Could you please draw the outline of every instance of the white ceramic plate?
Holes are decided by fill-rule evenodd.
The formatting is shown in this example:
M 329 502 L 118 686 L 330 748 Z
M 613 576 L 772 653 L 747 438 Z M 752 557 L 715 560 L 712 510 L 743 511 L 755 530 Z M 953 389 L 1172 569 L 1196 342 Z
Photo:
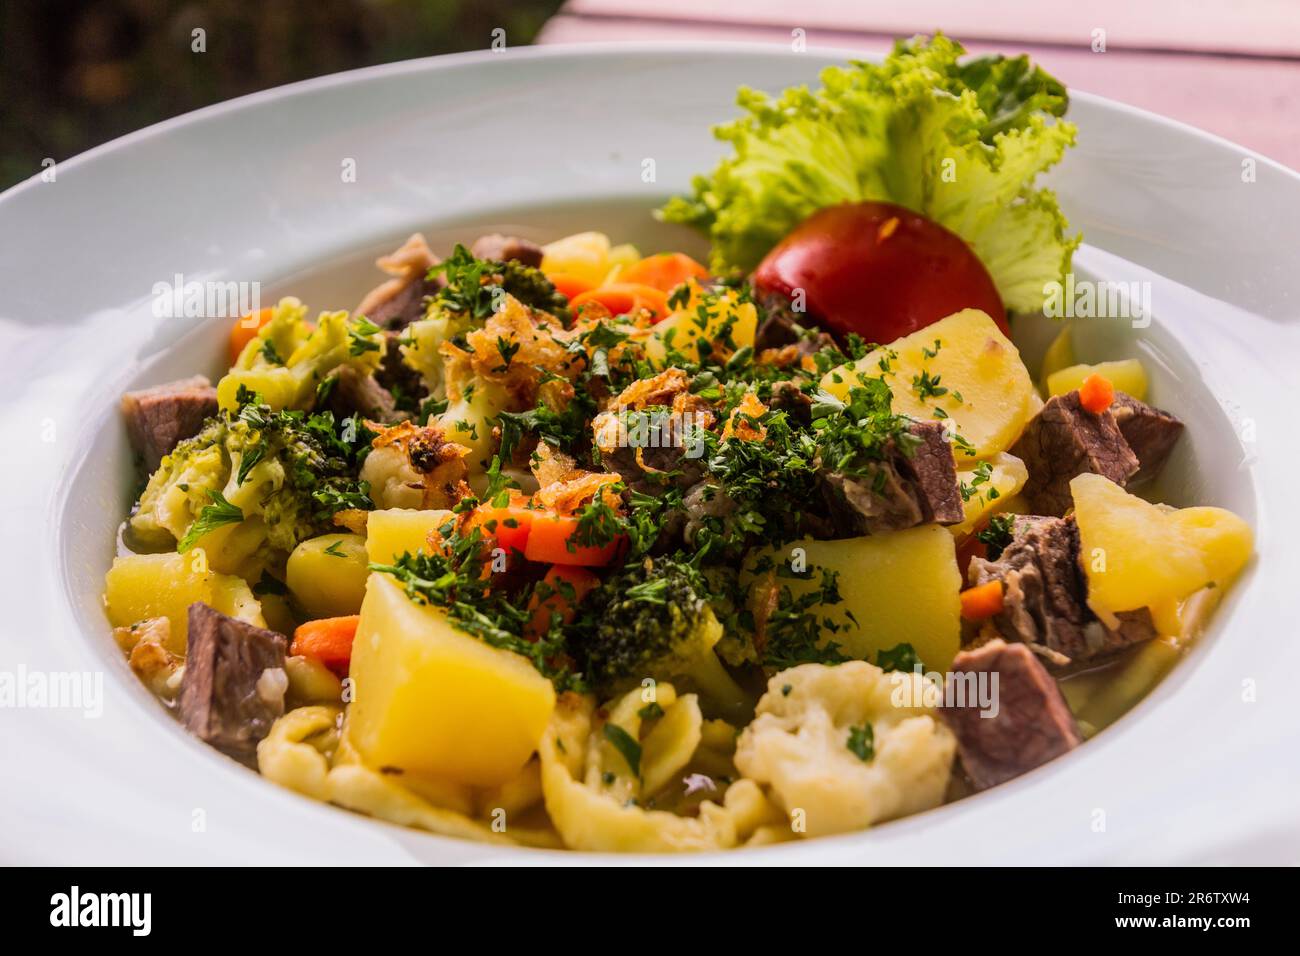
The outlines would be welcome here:
M 102 672 L 102 716 L 65 709 L 1 709 L 0 857 L 7 863 L 410 863 L 556 859 L 554 855 L 486 848 L 378 823 L 280 790 L 184 734 L 134 678 L 114 646 L 100 607 L 101 582 L 134 481 L 116 399 L 125 388 L 219 368 L 227 322 L 154 318 L 153 284 L 185 279 L 262 282 L 264 302 L 291 291 L 315 307 L 350 308 L 377 278 L 369 261 L 419 228 L 439 247 L 502 226 L 542 239 L 590 227 L 653 248 L 701 248 L 697 240 L 652 221 L 649 210 L 717 157 L 708 126 L 731 116 L 737 84 L 778 90 L 852 54 L 750 46 L 636 46 L 474 54 L 405 63 L 298 84 L 218 106 L 128 136 L 57 167 L 55 182 L 31 181 L 0 196 L 0 422 L 5 465 L 0 503 L 0 673 Z M 1263 158 L 1188 127 L 1078 93 L 1071 107 L 1080 142 L 1053 179 L 1067 213 L 1089 242 L 1076 259 L 1083 275 L 1151 282 L 1155 324 L 1143 331 L 1109 319 L 1078 323 L 1082 358 L 1141 355 L 1154 370 L 1153 399 L 1190 423 L 1163 491 L 1172 502 L 1222 504 L 1246 516 L 1258 530 L 1258 555 L 1196 650 L 1131 715 L 1068 757 L 986 794 L 868 832 L 727 857 L 753 861 L 853 861 L 879 864 L 1295 861 L 1300 858 L 1295 678 L 1300 662 L 1295 490 L 1300 298 L 1295 294 L 1300 178 Z M 658 180 L 643 182 L 643 159 L 654 159 Z M 355 160 L 356 182 L 342 179 L 345 161 Z

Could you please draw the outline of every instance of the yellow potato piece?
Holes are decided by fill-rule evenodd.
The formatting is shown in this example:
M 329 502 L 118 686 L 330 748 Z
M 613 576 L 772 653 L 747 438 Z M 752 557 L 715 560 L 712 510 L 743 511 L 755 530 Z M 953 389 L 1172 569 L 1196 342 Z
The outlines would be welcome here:
M 842 603 L 821 606 L 817 614 L 841 626 L 837 633 L 824 632 L 826 638 L 838 643 L 843 654 L 875 662 L 878 652 L 909 642 L 928 669 L 945 671 L 960 648 L 960 580 L 953 537 L 946 528 L 934 524 L 899 531 L 844 540 L 801 540 L 780 551 L 763 552 L 776 561 L 800 561 L 802 568 L 836 570 Z M 777 583 L 790 586 L 795 597 L 821 586 L 820 570 L 808 582 L 780 576 Z
M 983 311 L 966 309 L 874 351 L 856 362 L 831 370 L 822 378 L 821 387 L 842 399 L 862 376 L 884 379 L 893 391 L 893 411 L 921 420 L 935 420 L 935 408 L 943 410 L 955 431 L 972 449 L 954 448 L 959 464 L 965 459 L 988 457 L 1010 447 L 1035 412 L 1038 394 L 1015 346 Z M 946 392 L 923 396 L 917 387 L 925 376 Z
M 1225 509 L 1202 507 L 1175 510 L 1156 505 L 1130 494 L 1101 475 L 1085 474 L 1072 479 L 1071 486 L 1081 543 L 1081 558 L 1089 583 L 1089 603 L 1100 615 L 1177 602 L 1208 584 L 1226 587 L 1249 559 L 1253 545 L 1253 532 L 1240 518 Z
M 368 766 L 379 769 L 390 767 L 477 786 L 498 786 L 513 778 L 533 755 L 555 705 L 554 686 L 523 657 L 487 644 L 455 628 L 441 609 L 414 603 L 390 575 L 371 574 L 350 662 L 355 694 L 347 724 L 348 737 Z
M 364 598 L 369 563 L 364 536 L 348 533 L 328 533 L 300 542 L 288 558 L 285 582 L 300 606 L 312 618 L 326 618 L 357 614 Z
M 378 564 L 391 564 L 404 553 L 428 553 L 428 534 L 435 533 L 455 517 L 449 510 L 435 510 L 388 509 L 370 512 L 367 519 L 366 532 L 366 549 L 370 562 Z
M 1069 366 L 1046 376 L 1046 386 L 1049 397 L 1063 395 L 1079 388 L 1087 377 L 1095 373 L 1107 378 L 1117 391 L 1123 392 L 1139 400 L 1145 400 L 1148 387 L 1147 375 L 1140 361 L 1136 358 L 1098 363 L 1094 365 L 1080 364 Z
M 1003 451 L 985 462 L 964 464 L 957 471 L 958 484 L 970 493 L 962 503 L 964 518 L 960 524 L 949 526 L 948 531 L 960 539 L 970 534 L 985 516 L 1007 510 L 1014 504 L 1014 497 L 1027 481 L 1028 473 L 1025 464 L 1018 458 Z
M 182 656 L 187 652 L 188 608 L 194 602 L 205 602 L 222 613 L 261 626 L 265 626 L 260 604 L 243 579 L 213 571 L 206 566 L 204 554 L 197 548 L 185 554 L 169 553 L 116 557 L 105 579 L 105 600 L 108 617 L 114 626 L 125 626 L 148 618 L 167 617 L 171 626 L 167 650 Z
M 711 308 L 707 321 L 702 319 L 696 311 L 701 299 L 694 294 L 686 306 L 655 325 L 646 340 L 646 356 L 657 365 L 662 365 L 670 348 L 694 361 L 699 358 L 700 340 L 707 344 L 715 343 L 730 351 L 753 346 L 757 325 L 756 309 L 752 303 L 738 303 L 733 293 L 720 297 Z
M 610 268 L 611 245 L 608 236 L 598 232 L 584 232 L 565 237 L 543 246 L 543 256 L 541 270 L 546 274 L 564 273 L 584 279 L 594 284 L 602 283 Z

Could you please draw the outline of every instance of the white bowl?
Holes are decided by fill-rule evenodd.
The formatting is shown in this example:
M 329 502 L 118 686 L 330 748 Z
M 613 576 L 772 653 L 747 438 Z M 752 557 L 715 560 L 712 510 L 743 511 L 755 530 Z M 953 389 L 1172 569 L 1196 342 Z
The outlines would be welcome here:
M 709 124 L 731 117 L 737 84 L 780 90 L 854 54 L 739 45 L 631 46 L 471 54 L 397 64 L 285 87 L 200 111 L 120 139 L 57 167 L 55 182 L 29 181 L 0 197 L 0 391 L 4 460 L 1 673 L 102 672 L 102 716 L 66 709 L 0 709 L 0 743 L 9 780 L 0 791 L 0 854 L 7 863 L 437 863 L 555 860 L 556 854 L 494 849 L 382 824 L 281 790 L 186 735 L 128 671 L 101 612 L 101 583 L 134 482 L 116 400 L 125 388 L 194 373 L 218 374 L 228 323 L 154 318 L 150 307 L 154 283 L 185 279 L 263 282 L 263 302 L 292 291 L 314 307 L 350 308 L 377 278 L 369 261 L 418 229 L 439 247 L 503 226 L 543 239 L 590 227 L 655 248 L 702 249 L 698 239 L 652 221 L 649 210 L 717 158 Z M 1069 217 L 1088 241 L 1077 257 L 1080 272 L 1107 279 L 1151 281 L 1156 322 L 1144 331 L 1113 320 L 1078 323 L 1083 358 L 1141 355 L 1153 370 L 1153 401 L 1178 412 L 1190 425 L 1163 491 L 1172 502 L 1230 506 L 1256 525 L 1259 552 L 1199 645 L 1136 710 L 1073 754 L 991 792 L 868 832 L 728 856 L 729 861 L 894 863 L 1295 862 L 1300 856 L 1293 676 L 1299 667 L 1295 493 L 1299 298 L 1294 294 L 1300 178 L 1265 159 L 1194 129 L 1079 93 L 1070 106 L 1080 140 L 1053 180 Z M 643 182 L 643 159 L 654 159 L 657 181 Z M 356 182 L 343 182 L 344 161 L 355 160 Z

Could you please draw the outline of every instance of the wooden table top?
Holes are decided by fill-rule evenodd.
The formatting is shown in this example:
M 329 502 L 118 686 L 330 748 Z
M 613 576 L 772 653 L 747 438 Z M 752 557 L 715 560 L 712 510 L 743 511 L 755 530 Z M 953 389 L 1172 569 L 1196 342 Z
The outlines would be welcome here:
M 854 0 L 597 0 L 569 0 L 538 36 L 539 43 L 592 43 L 633 40 L 748 40 L 789 46 L 793 29 L 803 29 L 808 46 L 833 46 L 879 54 L 887 51 L 894 37 L 933 32 L 938 27 L 974 52 L 1028 53 L 1072 89 L 1085 90 L 1183 121 L 1255 150 L 1294 169 L 1300 169 L 1300 4 L 1297 0 L 1146 0 L 1090 0 L 1085 4 L 1022 0 L 974 4 L 960 0 L 913 0 L 906 4 Z M 1097 30 L 1104 30 L 1105 52 L 1093 52 Z

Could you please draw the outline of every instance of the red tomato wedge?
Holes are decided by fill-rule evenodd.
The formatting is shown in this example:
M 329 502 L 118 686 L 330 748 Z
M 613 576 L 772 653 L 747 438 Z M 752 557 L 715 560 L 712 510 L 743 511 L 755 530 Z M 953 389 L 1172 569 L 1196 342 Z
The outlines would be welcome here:
M 754 287 L 765 302 L 792 303 L 797 313 L 801 304 L 810 324 L 820 326 L 842 340 L 851 332 L 871 343 L 886 344 L 968 307 L 985 311 L 1009 335 L 1003 303 L 984 265 L 960 237 L 925 217 L 900 206 L 881 202 L 862 202 L 827 207 L 811 215 L 771 250 L 754 273 Z

